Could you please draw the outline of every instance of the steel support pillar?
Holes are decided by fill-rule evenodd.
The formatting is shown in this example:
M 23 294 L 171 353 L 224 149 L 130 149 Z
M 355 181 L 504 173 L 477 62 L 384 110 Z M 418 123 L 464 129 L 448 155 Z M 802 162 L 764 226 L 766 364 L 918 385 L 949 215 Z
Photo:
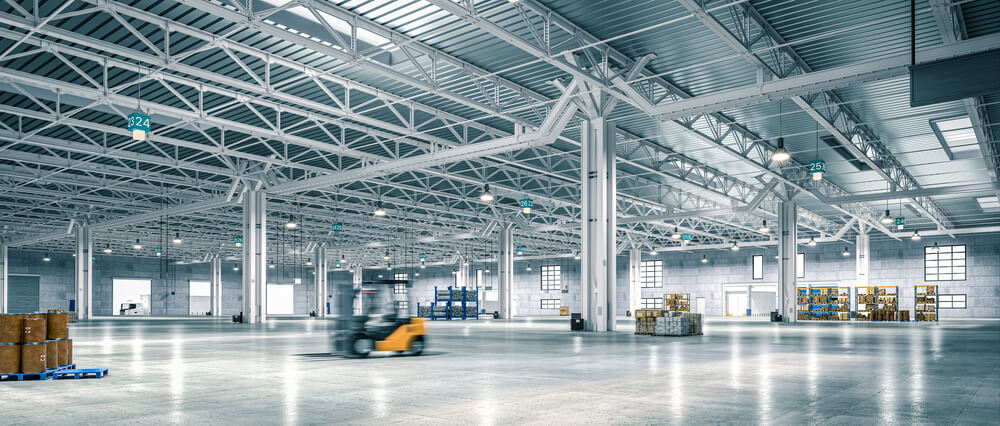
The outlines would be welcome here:
M 243 323 L 262 323 L 266 321 L 266 284 L 267 280 L 266 249 L 266 194 L 259 190 L 252 190 L 245 194 L 243 202 L 243 308 Z
M 8 313 L 8 302 L 7 298 L 8 286 L 8 246 L 4 245 L 0 245 L 0 314 L 4 313 Z
M 796 272 L 797 250 L 797 232 L 796 225 L 797 221 L 796 204 L 788 201 L 779 203 L 778 240 L 778 283 L 776 295 L 778 299 L 777 304 L 779 311 L 787 322 L 796 322 L 796 290 L 797 276 Z
M 616 205 L 615 124 L 602 117 L 596 117 L 585 121 L 581 133 L 582 157 L 582 231 L 581 236 L 582 258 L 581 269 L 582 279 L 581 306 L 586 329 L 592 331 L 613 331 L 615 327 L 616 249 Z
M 322 244 L 318 244 L 314 251 L 314 265 L 315 277 L 314 281 L 315 289 L 315 306 L 316 318 L 323 318 L 327 316 L 327 296 L 328 292 L 327 279 L 328 266 L 327 255 L 327 248 Z
M 514 225 L 510 223 L 506 223 L 500 228 L 499 235 L 498 280 L 499 278 L 499 317 L 502 319 L 511 319 L 513 279 L 514 273 L 514 252 L 513 233 Z
M 222 261 L 220 256 L 214 256 L 211 263 L 211 282 L 210 280 L 211 290 L 210 296 L 211 302 L 211 312 L 212 316 L 222 316 L 221 300 L 222 298 Z
M 359 265 L 353 267 L 353 275 L 352 280 L 357 297 L 354 300 L 354 315 L 361 315 L 363 312 L 363 292 L 361 291 L 363 287 L 363 267 Z
M 92 317 L 92 279 L 93 261 L 92 230 L 86 226 L 76 226 L 75 275 L 75 294 L 77 318 L 80 320 L 85 320 Z
M 641 248 L 634 247 L 629 250 L 629 310 L 634 314 L 641 306 L 641 286 L 640 271 L 641 273 L 642 252 Z
M 862 232 L 856 238 L 856 276 L 855 285 L 859 287 L 870 286 L 870 235 Z

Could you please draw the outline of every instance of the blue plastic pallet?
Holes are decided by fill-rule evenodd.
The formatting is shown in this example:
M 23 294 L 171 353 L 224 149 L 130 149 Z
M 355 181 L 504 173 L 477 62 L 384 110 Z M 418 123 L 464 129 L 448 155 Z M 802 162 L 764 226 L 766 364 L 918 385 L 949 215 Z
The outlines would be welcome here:
M 97 369 L 77 369 L 72 369 L 60 370 L 52 374 L 53 380 L 70 378 L 74 379 L 91 378 L 87 375 L 93 375 L 92 378 L 102 378 L 108 375 L 109 373 L 107 368 Z
M 67 364 L 69 365 L 62 366 L 55 369 L 49 369 L 42 373 L 22 373 L 0 374 L 0 381 L 24 381 L 25 379 L 40 380 L 46 380 L 50 378 L 53 378 L 55 373 L 68 369 L 76 369 L 76 364 Z

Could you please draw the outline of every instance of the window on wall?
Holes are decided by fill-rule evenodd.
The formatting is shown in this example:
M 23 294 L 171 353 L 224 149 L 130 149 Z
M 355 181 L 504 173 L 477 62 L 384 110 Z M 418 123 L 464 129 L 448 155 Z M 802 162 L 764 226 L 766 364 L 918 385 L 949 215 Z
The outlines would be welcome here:
M 395 283 L 394 286 L 394 291 L 393 289 L 394 294 L 406 294 L 407 292 L 406 283 Z M 394 280 L 399 281 L 404 281 L 408 280 L 408 273 L 396 273 L 394 276 Z
M 663 286 L 662 282 L 663 278 L 662 265 L 662 260 L 651 260 L 647 261 L 642 261 L 640 267 L 640 279 L 641 287 L 646 288 L 658 288 Z
M 805 278 L 805 258 L 804 253 L 797 253 L 796 264 L 796 274 L 797 278 Z
M 404 311 L 408 310 L 408 301 L 403 300 L 401 301 L 394 301 L 394 306 L 397 311 Z
M 925 247 L 925 281 L 962 281 L 966 280 L 966 245 L 951 245 L 949 246 L 929 246 Z
M 940 294 L 938 297 L 939 309 L 966 309 L 966 294 Z
M 752 279 L 757 280 L 762 280 L 764 275 L 763 270 L 763 255 L 752 255 Z
M 552 265 L 550 266 L 542 266 L 541 271 L 541 290 L 545 291 L 556 290 L 561 290 L 561 267 L 557 265 Z
M 660 298 L 641 298 L 641 309 L 661 309 L 663 306 L 663 300 Z
M 540 305 L 541 309 L 559 309 L 561 303 L 561 299 L 541 299 L 541 303 Z

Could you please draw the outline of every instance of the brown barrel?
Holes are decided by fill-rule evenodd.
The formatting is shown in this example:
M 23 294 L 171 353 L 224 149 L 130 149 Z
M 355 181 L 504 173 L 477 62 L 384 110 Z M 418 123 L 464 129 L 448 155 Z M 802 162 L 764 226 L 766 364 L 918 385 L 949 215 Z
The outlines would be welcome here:
M 41 373 L 46 371 L 46 346 L 45 342 L 32 342 L 21 345 L 21 373 Z
M 18 314 L 0 314 L 0 344 L 7 343 L 11 343 L 20 344 L 22 331 L 22 315 Z
M 57 343 L 58 351 L 58 366 L 62 367 L 70 364 L 69 347 L 69 339 L 65 338 L 60 339 L 56 339 Z
M 17 343 L 0 343 L 0 374 L 14 374 L 20 371 L 21 346 Z
M 58 353 L 58 342 L 55 340 L 46 340 L 46 361 L 47 369 L 54 369 L 59 366 L 58 362 L 59 358 Z
M 66 365 L 73 364 L 73 343 L 72 339 L 65 339 L 67 343 L 67 352 Z
M 23 314 L 23 318 L 30 319 L 46 319 L 46 315 L 45 313 L 41 313 L 35 312 L 37 313 Z
M 65 313 L 48 313 L 46 316 L 47 325 L 46 326 L 47 339 L 53 340 L 63 338 L 68 338 L 68 315 Z
M 37 343 L 41 342 L 44 343 L 46 339 L 46 319 L 29 318 L 22 320 L 22 343 Z

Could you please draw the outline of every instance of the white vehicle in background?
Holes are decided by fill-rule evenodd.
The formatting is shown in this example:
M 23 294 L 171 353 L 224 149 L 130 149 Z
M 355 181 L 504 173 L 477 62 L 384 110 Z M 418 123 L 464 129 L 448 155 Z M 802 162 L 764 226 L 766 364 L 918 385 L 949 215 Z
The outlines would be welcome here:
M 126 316 L 145 315 L 146 313 L 145 309 L 142 303 L 131 301 L 120 304 L 119 315 Z

